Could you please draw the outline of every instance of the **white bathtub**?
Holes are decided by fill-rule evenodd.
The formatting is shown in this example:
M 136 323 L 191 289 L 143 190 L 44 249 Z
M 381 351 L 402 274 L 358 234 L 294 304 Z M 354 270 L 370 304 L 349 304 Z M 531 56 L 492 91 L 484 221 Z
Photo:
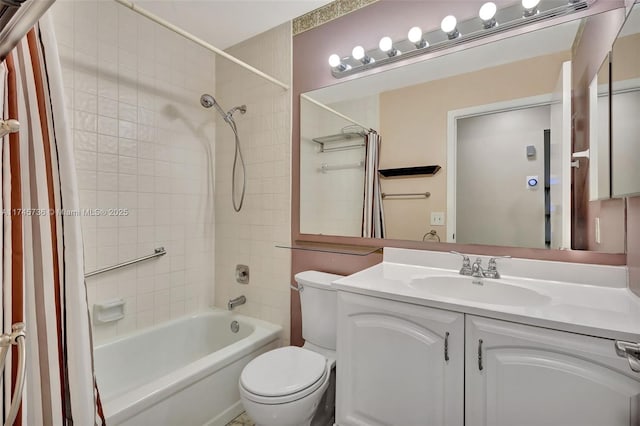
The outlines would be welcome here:
M 277 347 L 281 327 L 259 320 L 217 309 L 182 318 L 96 346 L 94 351 L 96 375 L 104 411 L 108 425 L 147 426 L 181 426 L 224 425 L 243 411 L 240 401 L 238 382 L 243 367 L 259 354 Z M 231 321 L 237 321 L 240 326 L 237 334 L 231 331 Z

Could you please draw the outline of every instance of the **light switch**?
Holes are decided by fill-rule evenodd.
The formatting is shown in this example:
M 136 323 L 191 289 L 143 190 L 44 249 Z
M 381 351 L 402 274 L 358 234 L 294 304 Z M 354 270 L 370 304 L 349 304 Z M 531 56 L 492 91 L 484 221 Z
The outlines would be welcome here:
M 431 218 L 430 223 L 431 225 L 442 226 L 446 223 L 445 222 L 444 212 L 431 212 Z

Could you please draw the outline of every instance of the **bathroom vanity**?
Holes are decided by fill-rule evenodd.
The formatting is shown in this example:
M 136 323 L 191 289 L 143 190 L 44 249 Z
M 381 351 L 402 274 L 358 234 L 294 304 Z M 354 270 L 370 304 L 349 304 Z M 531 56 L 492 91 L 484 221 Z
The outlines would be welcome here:
M 336 423 L 341 426 L 356 425 L 485 425 L 489 426 L 538 425 L 636 425 L 640 423 L 640 373 L 633 348 L 640 340 L 640 299 L 627 289 L 627 268 L 518 259 L 498 260 L 499 279 L 481 279 L 460 275 L 461 258 L 448 253 L 385 248 L 383 263 L 332 283 L 338 290 L 338 361 Z

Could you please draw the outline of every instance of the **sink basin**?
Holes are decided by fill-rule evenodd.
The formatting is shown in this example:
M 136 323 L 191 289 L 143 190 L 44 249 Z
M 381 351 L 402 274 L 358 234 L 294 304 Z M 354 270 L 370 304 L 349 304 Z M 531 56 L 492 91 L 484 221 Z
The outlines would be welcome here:
M 513 285 L 501 280 L 481 279 L 482 284 L 475 284 L 476 278 L 464 276 L 430 276 L 412 280 L 408 286 L 417 290 L 422 290 L 434 295 L 443 297 L 463 300 L 472 302 L 501 305 L 526 306 L 532 306 L 545 304 L 549 302 L 550 298 L 533 290 Z

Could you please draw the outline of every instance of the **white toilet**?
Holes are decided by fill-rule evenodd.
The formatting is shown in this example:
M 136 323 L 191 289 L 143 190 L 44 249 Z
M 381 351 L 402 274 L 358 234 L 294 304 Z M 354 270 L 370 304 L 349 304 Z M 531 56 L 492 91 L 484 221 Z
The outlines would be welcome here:
M 325 426 L 333 424 L 335 400 L 335 365 L 337 300 L 335 291 L 329 284 L 342 276 L 314 271 L 306 271 L 296 274 L 295 278 L 300 292 L 302 319 L 302 334 L 306 341 L 302 348 L 290 346 L 276 349 L 263 354 L 251 361 L 242 371 L 239 384 L 241 399 L 245 409 L 258 426 Z

